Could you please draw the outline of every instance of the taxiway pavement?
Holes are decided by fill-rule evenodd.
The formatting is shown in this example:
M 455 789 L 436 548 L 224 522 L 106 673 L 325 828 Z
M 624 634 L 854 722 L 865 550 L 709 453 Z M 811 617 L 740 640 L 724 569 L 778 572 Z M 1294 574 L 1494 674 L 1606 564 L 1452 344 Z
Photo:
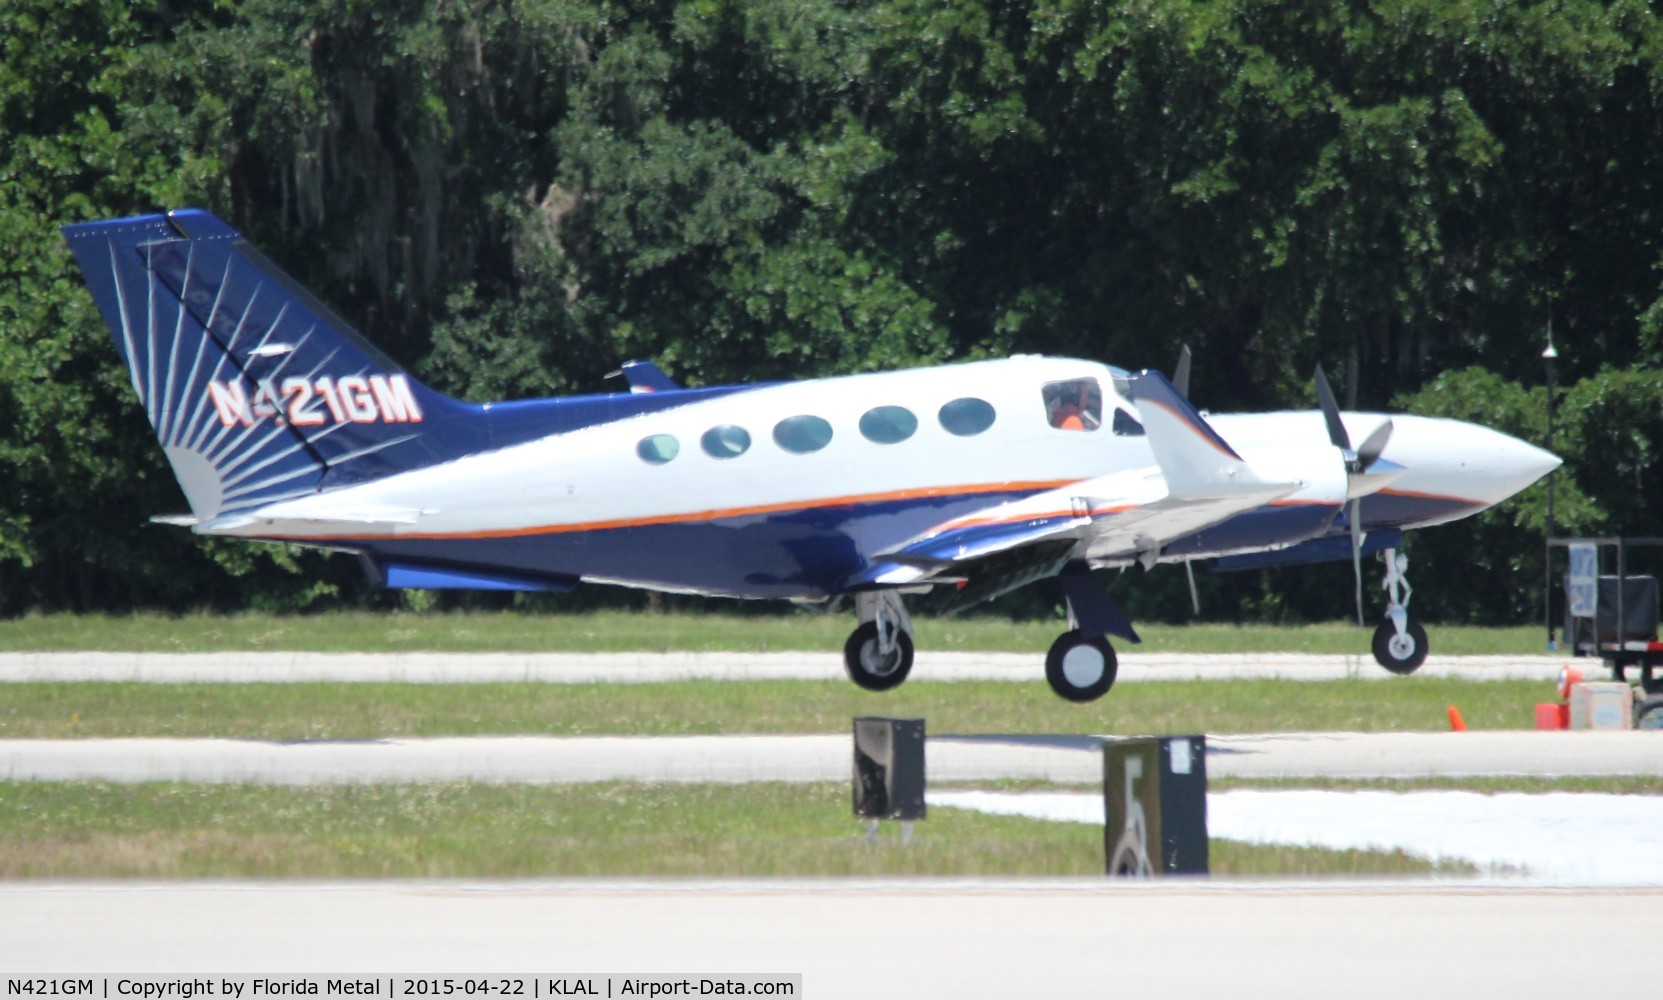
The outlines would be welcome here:
M 1663 937 L 1663 891 L 1423 882 L 1352 884 L 1058 881 L 847 882 L 712 882 L 46 883 L 0 882 L 0 968 L 11 973 L 465 973 L 802 973 L 805 998 L 934 997 L 976 998 L 1126 996 L 1400 1000 L 1405 996 L 1509 998 L 1640 995 L 1655 976 L 1655 962 L 1643 943 Z
M 0 779 L 41 781 L 100 780 L 123 782 L 176 781 L 301 785 L 452 781 L 549 784 L 602 781 L 728 782 L 848 781 L 852 764 L 850 736 L 750 736 L 606 737 L 494 737 L 321 741 L 138 738 L 61 740 L 0 740 Z M 1543 776 L 1663 775 L 1663 740 L 1649 732 L 1568 732 L 1490 731 L 1451 733 L 1311 733 L 1208 736 L 1209 777 L 1404 778 L 1516 775 Z M 1102 781 L 1100 736 L 936 735 L 928 738 L 927 764 L 931 783 L 1008 779 L 1090 784 Z

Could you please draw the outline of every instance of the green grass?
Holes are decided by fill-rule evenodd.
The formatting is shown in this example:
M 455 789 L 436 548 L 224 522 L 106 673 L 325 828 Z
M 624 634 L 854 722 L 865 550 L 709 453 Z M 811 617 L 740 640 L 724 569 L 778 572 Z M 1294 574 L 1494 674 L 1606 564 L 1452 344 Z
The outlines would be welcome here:
M 401 785 L 308 789 L 188 784 L 0 783 L 0 878 L 248 878 L 679 876 L 683 877 L 950 876 L 1055 876 L 1103 874 L 1102 827 L 934 808 L 910 845 L 900 845 L 895 825 L 887 823 L 878 844 L 864 842 L 864 825 L 851 817 L 847 784 L 490 786 L 467 784 Z M 1398 852 L 1341 851 L 1212 842 L 1213 874 L 1261 876 L 1393 875 L 1470 872 L 1467 866 L 1438 865 Z
M 1446 706 L 1456 704 L 1471 729 L 1532 728 L 1532 705 L 1555 694 L 1548 683 L 1516 680 L 1480 681 L 1415 677 L 1314 682 L 1249 679 L 1122 684 L 1098 701 L 1083 706 L 1059 700 L 1043 682 L 914 682 L 877 696 L 840 681 L 689 681 L 635 685 L 514 683 L 437 685 L 365 683 L 238 684 L 24 683 L 0 685 L 0 738 L 147 736 L 288 739 L 350 739 L 499 734 L 602 735 L 666 735 L 740 733 L 847 733 L 852 715 L 927 717 L 930 733 L 1233 733 L 1299 730 L 1387 731 L 1448 729 Z
M 547 787 L 446 784 L 315 788 L 92 783 L 0 783 L 0 877 L 362 877 L 996 875 L 1098 875 L 1102 868 L 1101 828 L 937 808 L 905 848 L 889 827 L 880 845 L 867 845 L 849 812 L 847 784 L 706 786 L 610 784 Z M 920 619 L 917 640 L 922 649 L 1018 651 L 1036 654 L 1033 682 L 912 683 L 879 697 L 840 682 L 753 681 L 612 685 L 195 684 L 41 683 L 0 685 L 0 737 L 178 736 L 285 739 L 504 734 L 838 733 L 861 713 L 928 717 L 931 733 L 1090 733 L 1444 729 L 1446 705 L 1457 704 L 1472 728 L 1529 728 L 1532 704 L 1553 695 L 1543 682 L 1411 678 L 1307 683 L 1259 680 L 1127 683 L 1091 706 L 1061 703 L 1038 678 L 1038 660 L 1060 623 Z M 0 622 L 0 651 L 695 651 L 840 650 L 850 618 L 804 613 L 751 617 L 601 613 L 582 615 L 341 613 L 308 616 L 30 617 Z M 1256 876 L 1380 876 L 1471 871 L 1393 852 L 1336 851 L 1213 841 L 1214 874 Z M 1143 629 L 1149 651 L 1366 653 L 1366 632 L 1337 624 L 1297 628 L 1204 626 Z M 1541 649 L 1539 631 L 1450 628 L 1432 632 L 1439 652 L 1529 654 Z M 1448 782 L 1479 790 L 1598 790 L 1660 795 L 1663 779 L 1590 779 L 1585 785 L 1534 778 Z M 1412 787 L 1400 782 L 1216 782 L 1215 787 Z
M 213 652 L 218 651 L 407 652 L 818 651 L 839 652 L 853 625 L 853 616 L 802 611 L 753 616 L 600 612 L 581 614 L 347 612 L 294 616 L 260 614 L 163 616 L 159 615 L 104 616 L 32 615 L 0 622 L 0 651 L 79 651 Z M 1344 622 L 1305 626 L 1139 625 L 1144 650 L 1155 652 L 1284 652 L 1368 655 L 1369 632 Z M 920 650 L 1028 652 L 1040 656 L 1065 626 L 1059 621 L 1013 622 L 995 618 L 919 618 L 915 622 Z M 1536 626 L 1501 629 L 1436 625 L 1430 629 L 1433 649 L 1442 654 L 1530 654 L 1543 652 L 1544 636 Z

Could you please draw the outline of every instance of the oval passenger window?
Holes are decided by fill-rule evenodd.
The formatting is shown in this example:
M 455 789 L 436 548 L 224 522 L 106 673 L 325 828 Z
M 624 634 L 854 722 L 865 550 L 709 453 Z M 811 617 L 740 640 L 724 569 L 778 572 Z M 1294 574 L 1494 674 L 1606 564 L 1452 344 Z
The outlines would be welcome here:
M 665 434 L 658 434 L 642 439 L 637 446 L 638 456 L 645 462 L 655 465 L 664 464 L 675 458 L 679 452 L 679 443 L 675 437 Z
M 991 404 L 978 398 L 966 397 L 951 401 L 943 405 L 939 412 L 940 423 L 948 432 L 958 436 L 972 436 L 987 430 L 995 421 L 995 412 Z
M 917 418 L 910 410 L 899 406 L 887 405 L 873 408 L 863 415 L 859 422 L 859 429 L 863 436 L 876 443 L 885 444 L 899 443 L 911 437 L 917 430 Z
M 817 416 L 809 415 L 798 415 L 781 420 L 773 430 L 774 441 L 784 450 L 798 454 L 805 454 L 823 449 L 832 440 L 833 430 L 829 422 Z
M 701 446 L 710 456 L 722 459 L 737 457 L 750 448 L 751 440 L 749 433 L 744 429 L 736 425 L 718 425 L 705 432 L 701 439 Z

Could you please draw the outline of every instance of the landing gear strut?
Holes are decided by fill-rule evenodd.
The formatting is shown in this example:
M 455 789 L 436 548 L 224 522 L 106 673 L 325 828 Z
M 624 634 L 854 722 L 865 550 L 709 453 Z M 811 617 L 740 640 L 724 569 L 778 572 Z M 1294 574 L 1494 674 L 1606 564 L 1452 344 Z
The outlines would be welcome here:
M 907 677 L 913 664 L 914 650 L 911 634 L 912 626 L 900 595 L 892 591 L 875 591 L 855 594 L 857 616 L 861 623 L 850 636 L 844 647 L 845 671 L 855 684 L 868 691 L 887 691 L 900 685 Z
M 1136 636 L 1108 593 L 1091 576 L 1084 563 L 1067 567 L 1059 578 L 1063 584 L 1070 629 L 1054 642 L 1046 657 L 1045 674 L 1047 682 L 1058 696 L 1076 703 L 1090 702 L 1106 694 L 1115 682 L 1117 671 L 1117 657 L 1105 634 L 1110 627 Z
M 1375 630 L 1372 645 L 1373 654 L 1378 663 L 1392 673 L 1406 675 L 1414 672 L 1423 664 L 1429 648 L 1426 633 L 1421 624 L 1410 617 L 1407 608 L 1412 592 L 1405 574 L 1409 559 L 1395 549 L 1385 549 L 1384 554 L 1386 569 L 1384 588 L 1389 593 L 1386 617 Z

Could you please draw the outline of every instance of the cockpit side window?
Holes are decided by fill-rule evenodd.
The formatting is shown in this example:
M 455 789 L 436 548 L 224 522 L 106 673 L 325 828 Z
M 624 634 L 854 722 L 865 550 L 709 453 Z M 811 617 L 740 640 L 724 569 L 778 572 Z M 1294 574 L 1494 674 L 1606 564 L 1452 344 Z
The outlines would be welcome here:
M 1100 387 L 1096 379 L 1087 378 L 1047 383 L 1042 389 L 1048 423 L 1054 428 L 1069 431 L 1093 431 L 1101 426 L 1103 400 Z
M 1121 436 L 1143 436 L 1146 432 L 1141 423 L 1125 411 L 1117 408 L 1114 412 L 1112 420 L 1112 429 L 1114 434 Z

